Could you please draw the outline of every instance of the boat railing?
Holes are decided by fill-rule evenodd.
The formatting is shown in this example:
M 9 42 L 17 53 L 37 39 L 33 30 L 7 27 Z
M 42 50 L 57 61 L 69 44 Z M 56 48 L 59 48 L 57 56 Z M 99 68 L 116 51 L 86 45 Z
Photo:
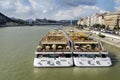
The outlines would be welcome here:
M 74 54 L 74 57 L 78 57 L 85 58 L 95 58 L 93 59 L 98 58 L 106 58 L 110 56 L 107 54 Z
M 98 41 L 90 40 L 84 40 L 76 39 L 75 41 L 75 39 L 72 41 L 77 42 L 96 42 Z
M 104 52 L 106 52 L 106 50 L 101 50 L 103 51 L 99 50 L 95 50 L 91 49 L 92 50 L 87 50 L 83 49 L 85 50 L 73 50 L 73 52 L 101 52 L 99 51 Z
M 77 48 L 73 48 L 73 51 L 76 52 L 106 52 L 106 50 L 104 49 L 102 49 L 98 47 L 93 48 L 85 47 L 79 47 Z
M 71 54 L 68 54 L 60 53 L 58 54 L 37 54 L 36 58 L 71 58 L 72 57 Z M 46 61 L 45 59 L 44 61 Z
M 72 50 L 68 49 L 59 49 L 55 50 L 51 49 L 47 50 L 45 49 L 37 49 L 37 52 L 70 52 Z

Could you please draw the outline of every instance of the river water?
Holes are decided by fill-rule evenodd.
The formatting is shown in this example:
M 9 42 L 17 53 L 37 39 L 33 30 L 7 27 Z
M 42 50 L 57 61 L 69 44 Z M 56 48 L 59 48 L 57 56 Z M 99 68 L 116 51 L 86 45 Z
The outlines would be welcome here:
M 10 27 L 0 28 L 0 80 L 120 80 L 120 49 L 116 47 L 103 43 L 104 47 L 109 51 L 112 57 L 113 63 L 114 63 L 112 67 L 102 68 L 81 68 L 77 67 L 63 68 L 34 68 L 33 65 L 33 61 L 35 49 L 43 35 L 50 29 L 54 28 L 55 26 L 54 27 L 50 26 L 37 26 L 29 27 L 31 26 L 26 26 L 24 27 Z

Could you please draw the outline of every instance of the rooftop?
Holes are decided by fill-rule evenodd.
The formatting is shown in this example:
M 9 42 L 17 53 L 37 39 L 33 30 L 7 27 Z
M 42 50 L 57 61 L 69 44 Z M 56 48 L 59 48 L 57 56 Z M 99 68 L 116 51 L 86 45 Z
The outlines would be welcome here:
M 120 12 L 111 12 L 113 13 L 108 13 L 106 14 L 107 16 L 112 15 L 120 15 Z
M 52 30 L 48 32 L 41 41 L 41 44 L 67 44 L 67 39 L 64 35 L 61 30 Z

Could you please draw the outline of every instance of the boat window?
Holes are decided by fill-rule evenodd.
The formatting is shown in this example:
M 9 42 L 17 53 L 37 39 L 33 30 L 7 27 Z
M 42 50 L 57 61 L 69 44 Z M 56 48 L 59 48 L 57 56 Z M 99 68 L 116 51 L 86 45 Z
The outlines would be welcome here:
M 106 54 L 101 54 L 102 58 L 105 58 L 109 56 Z
M 58 55 L 61 57 L 65 57 L 65 54 L 63 53 Z
M 78 54 L 74 54 L 74 57 L 78 57 Z
M 80 54 L 80 57 L 86 57 L 86 54 Z
M 67 58 L 70 58 L 71 56 L 71 54 L 65 54 L 66 59 Z
M 36 58 L 40 58 L 44 56 L 41 54 L 36 54 Z
M 93 54 L 85 54 L 86 57 L 90 58 L 94 58 L 96 56 Z
M 54 57 L 57 58 L 59 57 L 59 54 L 54 54 Z
M 79 54 L 79 57 L 84 57 L 84 55 L 83 54 Z
M 60 56 L 57 54 L 47 54 L 46 58 L 47 57 L 52 58 L 58 58 Z
M 99 54 L 95 54 L 95 57 L 101 57 L 101 55 Z
M 50 58 L 54 58 L 54 55 L 52 54 L 48 54 L 49 59 Z
M 48 57 L 48 54 L 43 54 L 43 57 Z

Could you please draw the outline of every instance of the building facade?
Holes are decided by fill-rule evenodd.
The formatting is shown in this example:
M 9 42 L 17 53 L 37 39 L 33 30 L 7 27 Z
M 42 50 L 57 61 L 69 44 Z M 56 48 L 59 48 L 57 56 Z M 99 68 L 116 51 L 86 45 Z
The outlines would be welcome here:
M 120 27 L 120 13 L 116 12 L 112 13 L 110 13 L 105 15 L 104 18 L 104 22 L 107 27 L 108 25 L 110 29 L 114 29 L 114 27 Z
M 92 15 L 92 16 L 87 17 L 80 19 L 79 19 L 77 23 L 79 24 L 77 25 L 87 25 L 89 27 L 94 25 L 95 24 L 105 25 L 105 26 L 110 28 L 112 31 L 114 28 L 115 27 L 120 27 L 120 12 L 116 12 L 112 13 L 108 13 L 98 14 L 97 13 Z

